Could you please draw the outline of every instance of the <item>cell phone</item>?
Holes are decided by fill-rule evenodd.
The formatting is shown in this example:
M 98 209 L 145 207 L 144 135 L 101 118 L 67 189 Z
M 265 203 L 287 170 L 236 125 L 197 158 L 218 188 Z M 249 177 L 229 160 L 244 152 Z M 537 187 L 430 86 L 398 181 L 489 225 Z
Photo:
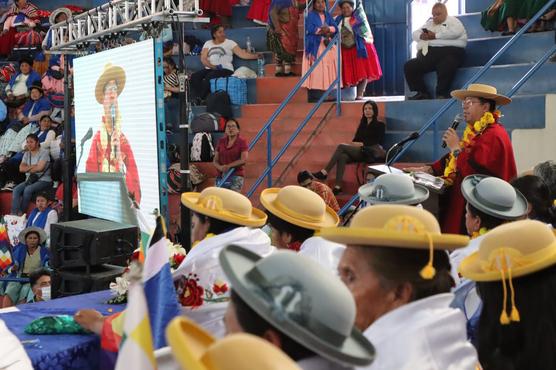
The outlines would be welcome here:
M 424 28 L 422 28 L 422 32 L 424 33 L 428 33 L 430 31 L 428 29 Z

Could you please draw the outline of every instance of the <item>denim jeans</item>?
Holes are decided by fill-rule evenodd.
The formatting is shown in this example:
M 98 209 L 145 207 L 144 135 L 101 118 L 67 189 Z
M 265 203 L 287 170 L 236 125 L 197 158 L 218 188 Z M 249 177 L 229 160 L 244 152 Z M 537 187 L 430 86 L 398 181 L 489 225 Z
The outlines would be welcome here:
M 14 214 L 24 213 L 27 209 L 30 201 L 33 195 L 52 186 L 52 183 L 49 181 L 38 181 L 33 184 L 27 185 L 25 181 L 21 183 L 14 188 L 12 194 L 12 202 L 11 213 Z

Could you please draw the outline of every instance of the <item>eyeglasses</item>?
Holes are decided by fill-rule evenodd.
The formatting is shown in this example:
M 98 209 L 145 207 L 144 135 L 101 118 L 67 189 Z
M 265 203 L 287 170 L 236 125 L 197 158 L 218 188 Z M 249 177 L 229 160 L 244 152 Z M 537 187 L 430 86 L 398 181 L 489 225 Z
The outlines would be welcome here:
M 105 88 L 105 93 L 110 92 L 118 92 L 118 87 L 116 86 L 110 86 Z
M 470 105 L 477 104 L 481 104 L 483 103 L 479 100 L 473 100 L 473 98 L 467 98 L 462 101 L 462 107 L 463 107 Z

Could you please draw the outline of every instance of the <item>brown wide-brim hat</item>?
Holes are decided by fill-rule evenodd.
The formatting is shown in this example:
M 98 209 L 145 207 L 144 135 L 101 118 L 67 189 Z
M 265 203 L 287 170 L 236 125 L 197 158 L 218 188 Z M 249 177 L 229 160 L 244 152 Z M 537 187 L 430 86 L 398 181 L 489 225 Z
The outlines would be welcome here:
M 104 91 L 104 87 L 110 80 L 115 80 L 117 85 L 118 91 L 118 97 L 123 90 L 125 86 L 126 80 L 126 75 L 124 69 L 118 66 L 114 66 L 110 63 L 107 63 L 104 68 L 103 72 L 97 81 L 95 91 L 95 95 L 96 99 L 99 104 L 103 104 Z
M 455 90 L 451 92 L 451 96 L 459 100 L 463 100 L 469 97 L 475 97 L 489 99 L 495 101 L 497 105 L 506 105 L 510 103 L 512 99 L 506 96 L 499 94 L 498 93 L 496 88 L 492 86 L 484 84 L 471 84 L 465 89 Z

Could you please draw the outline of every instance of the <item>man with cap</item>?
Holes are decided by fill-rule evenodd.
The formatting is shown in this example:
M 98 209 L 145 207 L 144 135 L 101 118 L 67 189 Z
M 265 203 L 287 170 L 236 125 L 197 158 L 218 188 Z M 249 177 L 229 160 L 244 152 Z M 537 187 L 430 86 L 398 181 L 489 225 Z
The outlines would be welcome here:
M 476 344 L 476 332 L 481 311 L 481 301 L 476 291 L 474 282 L 462 278 L 458 271 L 462 260 L 477 250 L 487 232 L 502 224 L 527 217 L 528 205 L 526 198 L 510 184 L 498 178 L 481 175 L 470 175 L 464 179 L 461 188 L 462 193 L 467 202 L 466 206 L 465 223 L 468 235 L 472 238 L 469 245 L 463 248 L 454 251 L 449 255 L 452 268 L 452 276 L 456 284 L 454 291 L 455 297 L 451 306 L 462 310 L 468 321 L 468 338 Z
M 368 366 L 374 358 L 374 347 L 354 326 L 356 315 L 356 308 L 353 298 L 348 290 L 339 279 L 314 261 L 289 251 L 278 251 L 264 259 L 242 247 L 231 245 L 222 250 L 219 258 L 222 266 L 232 285 L 231 302 L 226 313 L 225 322 L 228 334 L 246 332 L 262 337 L 280 348 L 304 370 L 321 370 L 344 369 L 356 366 Z
M 270 188 L 263 190 L 260 196 L 260 201 L 267 212 L 269 225 L 271 229 L 272 245 L 279 249 L 289 249 L 311 258 L 335 273 L 337 268 L 337 264 L 345 246 L 325 240 L 314 234 L 325 227 L 336 226 L 339 222 L 339 218 L 335 211 L 326 205 L 323 199 L 314 192 L 303 187 L 292 185 L 281 188 Z
M 473 370 L 478 363 L 476 351 L 466 338 L 465 318 L 461 311 L 448 307 L 454 296 L 450 292 L 453 282 L 450 273 L 450 263 L 446 252 L 466 246 L 469 240 L 466 236 L 441 233 L 438 222 L 432 214 L 420 208 L 403 205 L 376 205 L 365 208 L 355 215 L 349 227 L 328 228 L 321 230 L 321 236 L 329 240 L 348 245 L 338 267 L 341 278 L 350 290 L 355 300 L 357 308 L 356 325 L 373 344 L 376 349 L 376 359 L 367 369 L 389 370 L 394 369 L 436 370 L 451 369 Z
M 324 183 L 315 180 L 315 178 L 309 171 L 305 170 L 298 173 L 297 177 L 297 181 L 299 185 L 312 191 L 319 195 L 324 201 L 327 206 L 331 208 L 336 212 L 338 212 L 340 208 L 337 200 L 332 190 L 329 186 Z
M 428 189 L 422 185 L 414 183 L 409 175 L 403 174 L 391 174 L 387 173 L 379 176 L 372 182 L 361 186 L 358 191 L 360 198 L 371 205 L 380 204 L 394 204 L 419 205 L 423 202 L 428 199 L 429 195 Z
M 122 131 L 122 120 L 118 102 L 118 98 L 124 89 L 126 81 L 126 75 L 123 68 L 107 63 L 101 75 L 97 81 L 95 89 L 95 95 L 97 102 L 103 106 L 103 113 L 101 126 L 94 136 L 86 163 L 86 172 L 121 172 L 125 173 L 127 189 L 130 195 L 138 205 L 141 200 L 141 189 L 137 166 L 130 143 Z
M 465 120 L 467 124 L 461 140 L 455 130 L 450 128 L 445 132 L 443 138 L 450 152 L 431 165 L 427 166 L 407 169 L 427 172 L 441 177 L 449 187 L 445 194 L 441 197 L 439 215 L 443 232 L 465 234 L 464 218 L 465 210 L 465 200 L 460 190 L 463 179 L 467 176 L 474 174 L 482 174 L 496 177 L 509 181 L 516 176 L 517 172 L 511 141 L 508 134 L 499 121 L 500 112 L 496 110 L 496 106 L 509 104 L 511 99 L 498 93 L 495 87 L 482 84 L 470 84 L 467 89 L 451 91 L 452 96 L 461 101 Z
M 201 193 L 191 192 L 182 194 L 181 198 L 182 204 L 192 211 L 192 226 L 191 239 L 194 246 L 173 274 L 175 284 L 178 295 L 178 299 L 182 305 L 184 314 L 196 321 L 212 333 L 219 337 L 225 333 L 222 320 L 230 297 L 229 284 L 218 261 L 218 256 L 220 252 L 226 245 L 234 243 L 242 245 L 257 255 L 264 256 L 268 255 L 274 251 L 269 238 L 260 228 L 266 223 L 267 217 L 261 210 L 254 208 L 248 198 L 241 194 L 231 190 L 217 187 L 210 187 L 205 189 Z
M 293 361 L 275 346 L 264 340 L 253 335 L 243 333 L 233 334 L 219 340 L 213 337 L 200 326 L 184 317 L 174 318 L 166 330 L 166 335 L 174 357 L 184 370 L 291 370 L 302 370 Z M 157 357 L 158 369 L 163 370 L 164 368 Z

